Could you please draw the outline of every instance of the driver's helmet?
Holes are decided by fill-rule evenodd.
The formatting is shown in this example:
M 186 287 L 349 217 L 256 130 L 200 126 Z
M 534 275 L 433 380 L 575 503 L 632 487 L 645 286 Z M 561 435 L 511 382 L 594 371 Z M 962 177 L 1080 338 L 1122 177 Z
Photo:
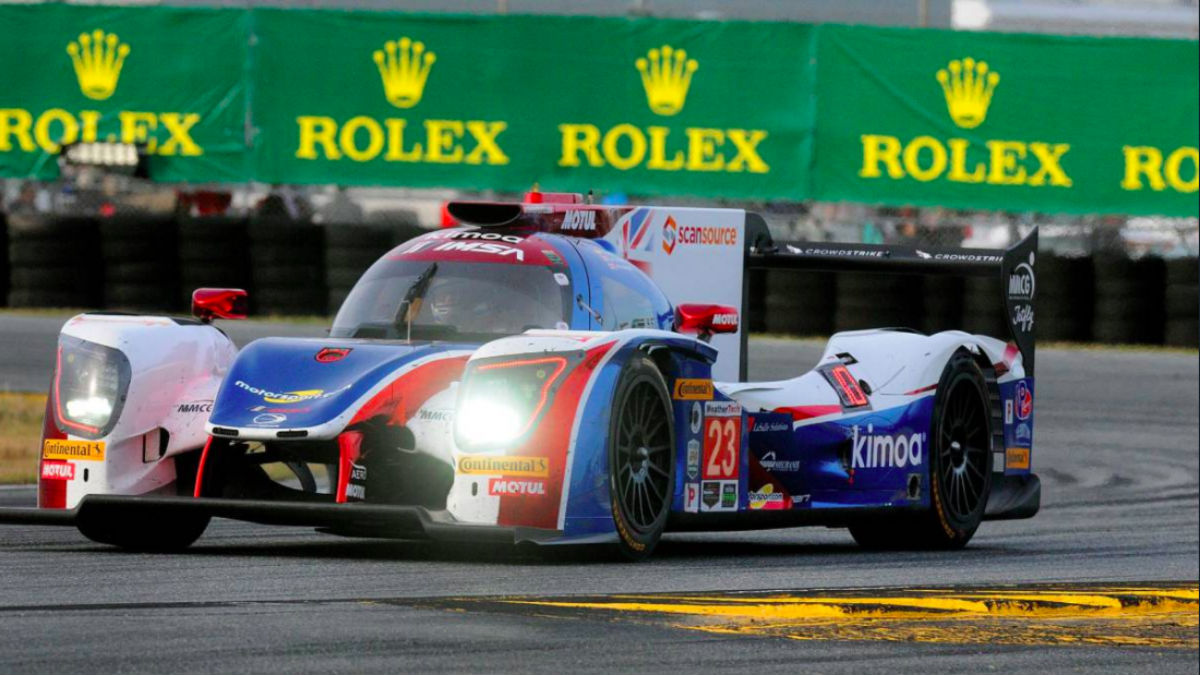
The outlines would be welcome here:
M 460 279 L 435 279 L 426 301 L 429 307 L 430 315 L 437 324 L 457 327 L 461 330 L 476 329 L 487 309 L 487 300 L 478 296 L 481 290 L 477 284 L 472 284 Z

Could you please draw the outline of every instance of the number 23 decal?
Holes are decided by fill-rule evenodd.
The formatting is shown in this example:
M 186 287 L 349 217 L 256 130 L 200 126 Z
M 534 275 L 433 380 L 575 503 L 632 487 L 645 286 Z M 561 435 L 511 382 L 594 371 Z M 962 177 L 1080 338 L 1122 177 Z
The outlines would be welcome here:
M 702 475 L 703 479 L 734 479 L 738 477 L 739 454 L 741 435 L 741 416 L 736 417 L 709 417 L 705 420 L 704 435 L 704 462 Z

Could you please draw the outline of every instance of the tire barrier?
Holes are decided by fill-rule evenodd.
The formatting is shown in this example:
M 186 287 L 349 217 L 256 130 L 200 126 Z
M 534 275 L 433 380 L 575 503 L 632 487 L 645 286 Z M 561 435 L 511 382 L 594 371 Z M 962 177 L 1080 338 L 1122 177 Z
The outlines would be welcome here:
M 1164 336 L 1165 344 L 1174 346 L 1193 347 L 1200 343 L 1200 293 L 1198 293 L 1198 283 L 1200 276 L 1200 265 L 1195 257 L 1166 260 L 1164 296 L 1164 309 L 1166 317 Z
M 257 314 L 333 315 L 365 270 L 391 248 L 426 231 L 410 222 L 330 223 L 321 226 L 298 222 L 223 218 L 125 217 L 107 220 L 38 214 L 0 216 L 0 241 L 7 241 L 6 254 L 0 262 L 0 301 L 11 307 L 97 308 L 186 314 L 195 287 L 245 287 Z M 928 333 L 954 328 L 999 337 L 1007 336 L 1000 279 L 748 269 L 749 293 L 744 322 L 751 331 L 818 337 L 838 331 L 878 327 L 916 328 Z M 1037 259 L 1037 336 L 1038 340 L 1157 344 L 1196 348 L 1200 342 L 1200 306 L 1197 258 L 1130 258 L 1106 253 L 1093 257 L 1066 257 L 1045 251 Z
M 117 220 L 103 220 L 99 222 L 100 254 L 104 269 L 103 306 L 109 309 L 139 311 L 168 311 L 175 308 L 179 292 L 176 260 L 177 230 L 173 218 L 154 218 L 126 219 Z
M 247 233 L 247 222 L 243 219 L 208 217 L 207 218 L 183 219 L 178 223 L 177 241 L 179 302 L 175 311 L 186 311 L 190 306 L 191 294 L 198 287 L 220 287 L 249 288 L 249 265 Z
M 13 214 L 8 218 L 8 252 L 9 272 L 8 305 L 12 307 L 100 307 L 103 302 L 103 261 L 96 253 L 99 243 L 98 223 L 92 218 Z
M 251 310 L 257 314 L 324 314 L 327 300 L 324 263 L 324 228 L 313 224 L 284 221 L 263 220 L 250 222 L 247 232 L 249 244 L 251 301 Z
M 1165 318 L 1163 303 L 1163 287 L 1165 280 L 1165 266 L 1162 259 L 1149 257 L 1134 260 L 1118 255 L 1106 254 L 1093 257 L 1093 309 L 1092 336 L 1098 342 L 1124 343 L 1162 344 Z

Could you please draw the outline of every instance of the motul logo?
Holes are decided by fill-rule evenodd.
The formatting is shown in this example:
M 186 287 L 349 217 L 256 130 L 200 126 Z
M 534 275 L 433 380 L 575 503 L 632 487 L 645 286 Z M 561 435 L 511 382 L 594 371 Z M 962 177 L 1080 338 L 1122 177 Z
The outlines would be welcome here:
M 41 469 L 41 476 L 43 479 L 60 480 L 73 480 L 75 477 L 75 465 L 69 462 L 59 462 L 43 461 Z
M 722 314 L 713 314 L 711 321 L 711 325 L 716 326 L 732 326 L 737 324 L 738 318 L 736 314 L 728 313 Z
M 544 481 L 520 480 L 494 478 L 489 481 L 489 496 L 544 496 L 546 493 Z

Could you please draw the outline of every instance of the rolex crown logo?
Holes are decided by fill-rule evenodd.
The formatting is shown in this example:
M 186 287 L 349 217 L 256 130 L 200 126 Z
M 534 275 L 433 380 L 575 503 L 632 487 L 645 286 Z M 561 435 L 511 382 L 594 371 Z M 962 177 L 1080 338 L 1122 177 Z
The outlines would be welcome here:
M 635 63 L 637 69 L 640 73 L 648 104 L 652 111 L 659 115 L 669 116 L 677 114 L 684 106 L 693 73 L 698 69 L 697 60 L 688 58 L 686 51 L 665 45 L 660 48 L 649 48 L 646 58 L 638 58 Z
M 985 120 L 994 90 L 1000 79 L 999 73 L 989 71 L 987 63 L 969 57 L 961 60 L 950 60 L 947 69 L 938 70 L 936 77 L 944 92 L 949 114 L 956 125 L 969 129 L 977 127 Z
M 406 36 L 397 41 L 386 41 L 383 50 L 375 50 L 373 57 L 381 76 L 386 98 L 393 105 L 400 108 L 411 108 L 418 104 L 421 99 L 426 81 L 436 58 L 435 54 L 426 50 L 422 42 L 414 41 Z
M 66 49 L 72 61 L 80 89 L 84 96 L 96 100 L 107 100 L 115 91 L 125 58 L 130 53 L 130 47 L 124 43 L 120 43 L 117 35 L 97 29 L 90 34 L 81 33 L 76 41 L 69 42 Z

